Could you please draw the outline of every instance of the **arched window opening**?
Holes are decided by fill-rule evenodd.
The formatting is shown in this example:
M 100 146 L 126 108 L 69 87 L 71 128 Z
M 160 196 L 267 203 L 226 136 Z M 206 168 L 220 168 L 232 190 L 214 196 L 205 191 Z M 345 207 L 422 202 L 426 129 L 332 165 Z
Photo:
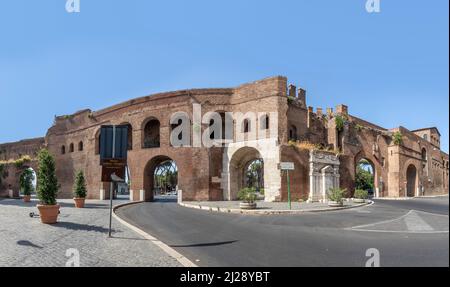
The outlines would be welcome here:
M 69 152 L 72 153 L 74 152 L 74 145 L 72 142 L 69 147 Z
M 144 132 L 143 148 L 159 148 L 160 146 L 160 123 L 157 119 L 152 119 L 145 125 Z
M 294 141 L 298 140 L 297 130 L 296 126 L 292 125 L 290 129 L 289 130 L 289 140 L 294 140 Z
M 428 159 L 427 152 L 425 148 L 423 148 L 422 151 L 421 155 L 422 161 L 422 167 L 425 174 L 426 175 L 428 175 Z
M 243 122 L 242 132 L 245 133 L 249 133 L 251 130 L 250 125 L 250 121 L 249 119 L 245 119 Z
M 261 119 L 261 130 L 268 130 L 270 127 L 270 120 L 269 115 L 264 115 Z
M 83 151 L 84 148 L 83 143 L 81 140 L 78 145 L 78 151 Z
M 66 152 L 66 147 L 63 145 L 61 148 L 61 154 L 63 154 L 63 156 Z
M 131 124 L 125 124 L 123 125 L 127 126 L 127 150 L 132 150 L 133 148 L 133 129 Z

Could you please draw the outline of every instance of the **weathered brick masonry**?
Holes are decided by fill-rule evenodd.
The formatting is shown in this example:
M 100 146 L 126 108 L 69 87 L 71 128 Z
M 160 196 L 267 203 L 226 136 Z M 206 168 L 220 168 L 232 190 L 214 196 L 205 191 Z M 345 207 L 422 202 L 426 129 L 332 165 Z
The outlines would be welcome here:
M 84 110 L 71 115 L 57 117 L 44 138 L 28 140 L 0 145 L 0 161 L 7 173 L 0 187 L 0 196 L 7 196 L 11 189 L 18 196 L 18 179 L 22 170 L 28 167 L 37 168 L 35 160 L 38 150 L 45 147 L 55 156 L 57 163 L 57 174 L 61 187 L 59 198 L 70 198 L 75 170 L 83 170 L 86 175 L 90 199 L 99 199 L 102 192 L 107 194 L 109 185 L 101 182 L 101 168 L 99 164 L 99 131 L 102 124 L 128 124 L 130 137 L 128 165 L 131 177 L 131 200 L 153 200 L 153 173 L 156 165 L 168 159 L 174 160 L 178 168 L 178 186 L 185 200 L 226 200 L 235 199 L 238 190 L 242 187 L 243 168 L 251 159 L 260 158 L 264 159 L 264 176 L 266 201 L 287 201 L 287 187 L 279 167 L 281 161 L 295 162 L 296 171 L 291 174 L 293 197 L 313 199 L 313 192 L 337 184 L 353 192 L 356 166 L 360 159 L 367 159 L 374 166 L 376 195 L 380 197 L 397 197 L 448 194 L 449 156 L 440 150 L 440 133 L 435 127 L 413 131 L 404 128 L 386 129 L 352 116 L 345 105 L 325 110 L 308 107 L 306 101 L 306 92 L 292 85 L 288 86 L 286 77 L 275 77 L 243 85 L 236 88 L 189 90 L 157 94 L 132 100 L 98 111 Z M 278 125 L 276 136 L 267 134 L 255 141 L 238 141 L 225 147 L 191 147 L 173 148 L 168 141 L 172 127 L 170 123 L 171 114 L 184 111 L 192 118 L 194 104 L 201 104 L 203 115 L 209 112 L 239 112 L 243 113 L 254 112 L 265 116 L 254 119 L 250 124 L 251 129 L 264 130 L 265 122 Z M 394 144 L 393 134 L 400 131 L 403 140 L 401 144 Z M 18 165 L 17 160 L 28 155 L 32 160 Z M 337 128 L 337 120 L 345 119 L 342 129 Z M 208 129 L 208 125 L 203 123 L 202 130 Z

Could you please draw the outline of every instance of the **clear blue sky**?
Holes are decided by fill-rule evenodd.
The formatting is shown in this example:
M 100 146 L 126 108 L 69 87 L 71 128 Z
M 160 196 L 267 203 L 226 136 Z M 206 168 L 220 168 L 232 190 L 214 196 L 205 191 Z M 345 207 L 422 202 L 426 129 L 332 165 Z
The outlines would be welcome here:
M 275 75 L 285 75 L 292 82 L 308 90 L 308 105 L 326 108 L 342 103 L 347 104 L 352 114 L 388 128 L 402 125 L 411 129 L 436 126 L 441 130 L 443 150 L 449 151 L 449 91 L 448 0 L 381 0 L 381 14 L 368 14 L 365 9 L 365 0 L 291 0 L 230 0 L 224 1 L 199 0 L 181 1 L 115 0 L 81 0 L 81 14 L 68 14 L 65 10 L 65 0 L 0 0 L 0 120 L 1 124 L 0 143 L 44 135 L 56 115 L 69 114 L 85 108 L 96 110 L 122 101 L 156 92 L 188 88 L 227 87 Z

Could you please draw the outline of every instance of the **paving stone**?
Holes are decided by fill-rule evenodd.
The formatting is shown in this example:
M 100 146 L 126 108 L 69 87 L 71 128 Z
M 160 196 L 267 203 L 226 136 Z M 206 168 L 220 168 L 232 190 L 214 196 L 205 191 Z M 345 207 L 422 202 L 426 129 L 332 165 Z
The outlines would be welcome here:
M 30 212 L 37 212 L 36 201 L 26 204 L 19 200 L 6 199 L 0 201 L 0 267 L 33 266 L 44 267 L 64 267 L 69 259 L 66 255 L 67 249 L 78 249 L 80 256 L 80 263 L 82 267 L 96 266 L 100 267 L 117 266 L 167 267 L 180 266 L 179 262 L 168 255 L 152 242 L 145 239 L 113 219 L 113 238 L 108 238 L 109 214 L 108 202 L 98 201 L 87 201 L 86 209 L 74 209 L 72 200 L 60 200 L 61 210 L 58 223 L 54 225 L 42 225 L 38 217 L 33 218 L 29 217 Z M 116 201 L 115 204 L 124 203 Z

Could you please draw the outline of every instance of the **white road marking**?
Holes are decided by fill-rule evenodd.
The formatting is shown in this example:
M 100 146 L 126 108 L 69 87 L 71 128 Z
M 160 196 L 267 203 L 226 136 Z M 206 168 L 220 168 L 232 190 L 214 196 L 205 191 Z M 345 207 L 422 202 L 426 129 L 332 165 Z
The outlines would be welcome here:
M 411 212 L 410 212 L 408 216 L 407 216 L 403 219 L 409 231 L 423 232 L 426 231 L 434 231 L 434 229 L 429 225 L 421 218 L 417 212 L 413 211 Z
M 435 230 L 419 216 L 419 213 L 422 213 L 435 216 L 448 218 L 448 215 L 437 214 L 426 212 L 411 210 L 409 212 L 397 218 L 389 220 L 374 223 L 370 224 L 362 225 L 346 228 L 343 230 L 358 231 L 370 232 L 387 233 L 404 233 L 439 234 L 446 234 L 450 232 L 447 230 Z M 372 227 L 390 223 L 394 222 L 402 220 L 406 225 L 408 230 L 390 230 L 370 229 L 368 228 Z

